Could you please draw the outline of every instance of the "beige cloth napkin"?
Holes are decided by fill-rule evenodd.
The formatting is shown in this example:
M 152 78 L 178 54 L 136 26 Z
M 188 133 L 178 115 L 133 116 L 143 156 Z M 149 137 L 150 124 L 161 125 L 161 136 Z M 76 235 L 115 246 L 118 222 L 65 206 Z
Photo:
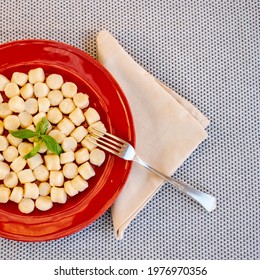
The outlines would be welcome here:
M 205 129 L 208 124 L 207 118 L 186 100 L 158 81 L 134 61 L 124 50 L 119 44 L 117 40 L 107 31 L 101 31 L 97 37 L 98 59 L 104 66 L 114 77 L 126 95 L 132 111 L 136 132 L 136 150 L 140 157 L 150 165 L 168 175 L 172 175 L 181 164 L 207 136 Z M 125 230 L 130 223 L 153 196 L 163 183 L 162 179 L 137 164 L 134 163 L 129 177 L 122 191 L 111 208 L 112 218 L 115 232 L 117 239 L 122 239 Z

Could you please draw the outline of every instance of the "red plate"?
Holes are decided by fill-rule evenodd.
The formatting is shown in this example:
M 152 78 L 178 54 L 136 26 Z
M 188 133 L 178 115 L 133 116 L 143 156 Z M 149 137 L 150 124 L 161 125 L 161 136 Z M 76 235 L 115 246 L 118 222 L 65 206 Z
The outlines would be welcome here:
M 70 81 L 75 83 L 78 87 L 78 91 L 89 95 L 90 102 L 90 106 L 95 107 L 100 114 L 101 118 L 108 131 L 116 135 L 125 139 L 134 145 L 135 143 L 135 137 L 133 121 L 130 109 L 125 96 L 116 82 L 106 69 L 86 53 L 69 45 L 53 41 L 39 40 L 25 40 L 7 43 L 0 45 L 0 73 L 9 78 L 14 71 L 27 72 L 31 69 L 38 67 L 42 67 L 47 75 L 53 73 L 57 73 L 62 75 L 65 81 Z M 123 187 L 128 176 L 131 166 L 131 162 L 126 161 L 108 154 L 105 163 L 100 167 L 96 169 L 96 176 L 88 180 L 90 186 L 83 192 L 73 197 L 70 197 L 65 204 L 59 204 L 55 203 L 52 209 L 46 212 L 42 212 L 36 209 L 30 214 L 23 214 L 19 211 L 16 203 L 10 202 L 4 204 L 0 204 L 0 236 L 14 240 L 25 241 L 43 241 L 60 238 L 78 231 L 89 225 L 106 211 L 113 203 Z

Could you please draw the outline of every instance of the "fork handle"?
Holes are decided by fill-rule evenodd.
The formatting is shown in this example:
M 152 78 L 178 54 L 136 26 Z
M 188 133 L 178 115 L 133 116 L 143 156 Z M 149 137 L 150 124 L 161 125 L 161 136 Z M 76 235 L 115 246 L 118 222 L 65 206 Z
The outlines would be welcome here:
M 162 178 L 187 195 L 200 204 L 209 212 L 213 211 L 216 207 L 216 199 L 215 197 L 211 195 L 198 190 L 190 186 L 183 182 L 181 182 L 168 176 L 167 176 L 159 171 L 150 166 L 137 156 L 132 160 L 146 168 L 157 175 Z

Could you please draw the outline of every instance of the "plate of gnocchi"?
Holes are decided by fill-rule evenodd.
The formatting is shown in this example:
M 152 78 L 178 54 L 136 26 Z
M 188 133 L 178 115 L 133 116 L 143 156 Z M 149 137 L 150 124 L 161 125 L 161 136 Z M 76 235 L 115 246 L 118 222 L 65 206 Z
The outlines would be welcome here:
M 8 239 L 31 242 L 51 240 L 61 238 L 81 230 L 93 222 L 109 209 L 121 191 L 128 177 L 131 167 L 131 163 L 106 153 L 97 147 L 94 143 L 89 141 L 89 136 L 95 128 L 118 135 L 134 145 L 135 141 L 135 135 L 132 115 L 126 97 L 117 83 L 108 71 L 92 57 L 81 50 L 63 43 L 46 40 L 20 40 L 0 45 L 0 236 Z

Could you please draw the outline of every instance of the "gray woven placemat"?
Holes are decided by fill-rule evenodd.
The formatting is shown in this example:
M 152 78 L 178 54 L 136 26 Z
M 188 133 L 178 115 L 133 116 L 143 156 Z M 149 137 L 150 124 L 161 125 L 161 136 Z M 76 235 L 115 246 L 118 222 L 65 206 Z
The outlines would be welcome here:
M 166 184 L 130 225 L 122 241 L 118 241 L 114 238 L 110 212 L 106 213 L 90 226 L 77 233 L 59 240 L 40 243 L 30 243 L 11 241 L 0 237 L 0 259 L 260 259 L 259 223 L 260 209 L 259 119 L 260 39 L 259 25 L 260 7 L 259 1 L 219 1 L 178 1 L 172 0 L 116 1 L 36 0 L 18 1 L 0 0 L 0 43 L 25 38 L 41 38 L 61 41 L 75 46 L 96 57 L 96 47 L 95 38 L 99 30 L 107 29 L 115 36 L 134 59 L 155 76 L 197 106 L 211 121 L 208 131 L 209 137 L 176 172 L 175 176 L 216 195 L 218 202 L 217 210 L 211 214 L 206 213 L 203 209 Z

